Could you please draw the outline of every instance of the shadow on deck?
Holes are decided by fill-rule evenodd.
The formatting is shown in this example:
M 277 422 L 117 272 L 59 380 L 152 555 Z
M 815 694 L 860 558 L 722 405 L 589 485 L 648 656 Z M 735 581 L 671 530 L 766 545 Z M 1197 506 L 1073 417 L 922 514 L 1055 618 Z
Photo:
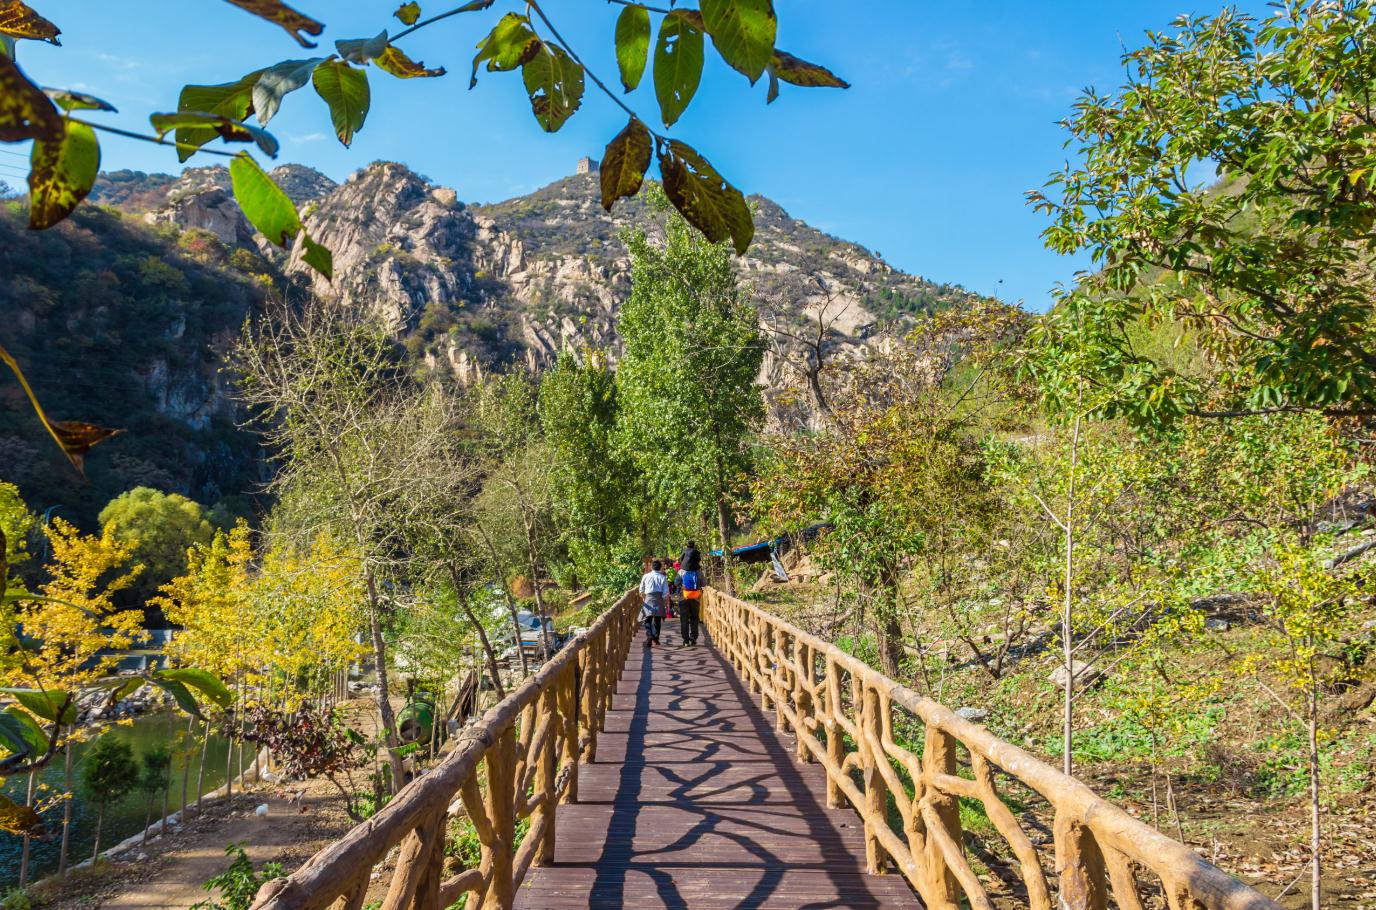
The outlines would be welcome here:
M 826 808 L 824 772 L 815 765 L 800 765 L 712 643 L 680 650 L 676 622 L 666 620 L 663 649 L 647 652 L 636 639 L 598 741 L 597 761 L 581 767 L 578 803 L 558 807 L 554 865 L 532 869 L 518 893 L 516 906 L 525 910 L 584 908 L 600 910 L 744 910 L 748 908 L 903 910 L 922 907 L 901 875 L 866 875 L 862 825 L 852 810 Z

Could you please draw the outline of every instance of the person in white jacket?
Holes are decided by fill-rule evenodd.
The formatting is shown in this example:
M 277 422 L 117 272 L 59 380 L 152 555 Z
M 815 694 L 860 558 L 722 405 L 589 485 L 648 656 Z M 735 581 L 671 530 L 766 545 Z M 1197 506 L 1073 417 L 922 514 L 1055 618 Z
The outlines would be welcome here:
M 650 648 L 658 646 L 669 589 L 667 578 L 663 572 L 663 566 L 661 560 L 653 560 L 650 570 L 643 575 L 639 588 L 642 599 L 641 616 L 646 636 L 645 647 Z

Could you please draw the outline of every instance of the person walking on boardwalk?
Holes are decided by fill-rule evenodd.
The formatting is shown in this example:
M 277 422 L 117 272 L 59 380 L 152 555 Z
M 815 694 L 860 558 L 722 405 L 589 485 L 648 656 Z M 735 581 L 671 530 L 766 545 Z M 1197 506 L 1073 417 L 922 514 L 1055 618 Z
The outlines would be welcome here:
M 653 560 L 650 570 L 643 575 L 639 588 L 642 599 L 641 617 L 646 635 L 645 647 L 652 648 L 658 645 L 669 590 L 667 579 L 662 570 L 663 566 L 660 560 Z
M 688 542 L 679 561 L 681 567 L 678 578 L 682 589 L 682 599 L 679 606 L 681 641 L 680 647 L 696 646 L 699 632 L 702 588 L 701 579 L 701 558 L 693 540 Z

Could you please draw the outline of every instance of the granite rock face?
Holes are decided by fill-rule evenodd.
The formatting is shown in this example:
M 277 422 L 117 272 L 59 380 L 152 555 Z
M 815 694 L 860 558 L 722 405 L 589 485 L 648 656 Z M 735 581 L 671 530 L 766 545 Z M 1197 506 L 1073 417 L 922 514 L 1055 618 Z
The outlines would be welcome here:
M 519 366 L 535 371 L 549 367 L 562 351 L 606 350 L 614 362 L 621 350 L 615 329 L 618 310 L 630 291 L 630 262 L 621 234 L 628 229 L 656 230 L 656 220 L 641 198 L 622 201 L 610 215 L 600 207 L 595 166 L 526 195 L 490 205 L 465 205 L 455 189 L 436 185 L 398 162 L 375 162 L 338 184 L 308 167 L 283 164 L 272 174 L 300 207 L 309 234 L 334 252 L 334 278 L 328 282 L 304 264 L 300 247 L 285 255 L 255 238 L 228 194 L 228 173 L 218 167 L 187 170 L 181 177 L 110 175 L 97 190 L 123 206 L 137 200 L 147 220 L 209 231 L 227 246 L 251 247 L 320 297 L 376 313 L 425 365 L 467 385 L 490 372 Z M 763 197 L 751 197 L 758 232 L 750 252 L 738 260 L 741 276 L 759 303 L 762 323 L 773 342 L 759 378 L 769 393 L 774 420 L 805 425 L 816 420 L 806 387 L 807 346 L 799 340 L 824 328 L 826 358 L 843 360 L 861 356 L 883 326 L 909 324 L 918 314 L 970 300 L 969 292 L 895 270 L 878 254 L 818 231 Z

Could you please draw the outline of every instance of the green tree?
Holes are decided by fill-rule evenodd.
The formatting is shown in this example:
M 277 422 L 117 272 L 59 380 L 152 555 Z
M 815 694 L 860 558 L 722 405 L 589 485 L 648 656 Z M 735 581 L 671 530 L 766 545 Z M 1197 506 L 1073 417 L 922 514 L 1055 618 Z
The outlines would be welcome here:
M 586 351 L 582 364 L 568 351 L 560 354 L 553 369 L 543 376 L 539 390 L 539 412 L 541 429 L 553 461 L 556 520 L 578 580 L 624 588 L 628 566 L 634 571 L 632 499 L 634 495 L 633 470 L 616 444 L 615 436 L 619 412 L 615 375 L 604 352 Z
M 187 551 L 191 546 L 208 544 L 215 532 L 202 505 L 179 494 L 169 494 L 147 487 L 136 487 L 111 500 L 99 514 L 99 524 L 112 526 L 116 538 L 132 548 L 134 559 L 145 567 L 133 590 L 142 598 L 153 595 L 160 586 L 185 572 L 187 563 Z
M 536 611 L 544 624 L 548 617 L 542 584 L 551 561 L 557 557 L 558 535 L 554 519 L 554 489 L 550 449 L 539 430 L 537 386 L 527 374 L 514 373 L 492 377 L 478 389 L 472 420 L 479 433 L 479 445 L 483 452 L 486 477 L 474 505 L 477 530 L 490 554 L 496 579 L 509 591 L 506 567 L 522 565 L 531 583 Z M 554 650 L 546 624 L 541 635 L 547 656 Z M 508 599 L 515 624 L 514 604 Z
M 424 506 L 407 479 L 458 468 L 452 460 L 455 417 L 446 401 L 418 384 L 398 365 L 396 349 L 384 326 L 373 317 L 321 304 L 297 310 L 284 309 L 247 330 L 237 349 L 244 401 L 261 410 L 269 440 L 280 453 L 281 465 L 272 485 L 279 496 L 270 531 L 295 542 L 297 553 L 308 553 L 322 533 L 351 547 L 362 589 L 379 689 L 378 704 L 394 785 L 399 788 L 403 778 L 391 691 L 386 632 L 397 607 L 393 592 L 409 584 L 418 559 L 407 543 L 413 515 Z
M 145 796 L 147 803 L 143 841 L 146 845 L 154 807 L 160 794 L 162 798 L 162 815 L 165 820 L 167 813 L 167 804 L 170 781 L 172 756 L 170 747 L 162 742 L 152 745 L 141 754 L 138 788 Z
M 695 520 L 715 514 L 718 538 L 728 553 L 734 524 L 732 502 L 751 463 L 751 443 L 763 422 L 764 408 L 758 377 L 765 349 L 757 311 L 740 285 L 727 248 L 701 239 L 656 196 L 656 208 L 666 213 L 664 244 L 653 243 L 642 230 L 625 236 L 632 258 L 632 292 L 620 312 L 618 328 L 626 351 L 617 373 L 620 420 L 618 432 L 619 443 L 645 479 L 641 511 L 662 516 L 678 511 Z M 728 561 L 727 590 L 734 586 Z
M 1115 94 L 1085 93 L 1064 125 L 1078 157 L 1030 199 L 1053 220 L 1044 235 L 1048 246 L 1062 253 L 1089 251 L 1096 266 L 1062 304 L 1095 347 L 1093 382 L 1110 393 L 1105 410 L 1156 423 L 1188 413 L 1214 416 L 1313 408 L 1334 414 L 1376 413 L 1376 273 L 1370 241 L 1376 198 L 1376 124 L 1368 89 L 1376 73 L 1376 12 L 1365 0 L 1287 0 L 1260 23 L 1231 8 L 1213 17 L 1179 17 L 1167 31 L 1148 33 L 1148 44 L 1122 58 L 1129 79 Z M 1133 334 L 1142 323 L 1163 320 L 1186 326 L 1217 367 L 1200 374 L 1135 346 Z
M 93 860 L 99 856 L 100 840 L 104 814 L 108 805 L 123 798 L 140 784 L 140 768 L 128 743 L 112 736 L 101 736 L 89 749 L 83 757 L 80 778 L 82 793 L 97 804 L 97 823 L 92 854 Z

